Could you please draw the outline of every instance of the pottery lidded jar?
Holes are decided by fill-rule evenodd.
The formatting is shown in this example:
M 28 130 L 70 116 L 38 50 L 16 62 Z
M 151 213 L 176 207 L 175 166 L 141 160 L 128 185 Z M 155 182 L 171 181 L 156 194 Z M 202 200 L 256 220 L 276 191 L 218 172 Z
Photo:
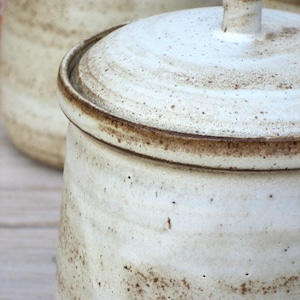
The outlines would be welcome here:
M 57 299 L 242 299 L 300 299 L 300 91 L 300 50 L 298 43 L 300 36 L 300 20 L 297 14 L 261 8 L 261 1 L 226 0 L 223 7 L 199 8 L 157 15 L 98 34 L 71 49 L 61 63 L 58 80 L 60 106 L 70 121 L 67 137 L 67 151 L 64 173 L 64 194 L 62 206 L 57 263 Z
M 275 9 L 285 10 L 288 11 L 300 13 L 300 0 L 265 0 L 263 1 L 264 7 Z

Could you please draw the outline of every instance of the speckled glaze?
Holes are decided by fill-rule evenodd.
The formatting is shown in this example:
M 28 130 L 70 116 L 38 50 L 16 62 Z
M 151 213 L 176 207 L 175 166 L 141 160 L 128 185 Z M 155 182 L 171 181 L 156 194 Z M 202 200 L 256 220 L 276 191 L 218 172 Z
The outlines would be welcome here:
M 299 170 L 280 172 L 236 172 L 211 170 L 174 164 L 137 156 L 97 140 L 70 125 L 67 141 L 67 152 L 64 177 L 65 181 L 57 262 L 57 299 L 186 299 L 242 299 L 271 299 L 299 299 L 300 293 L 300 246 L 299 242 L 300 176 Z
M 297 43 L 300 36 L 300 20 L 298 15 L 274 10 L 261 10 L 261 1 L 225 0 L 223 8 L 203 8 L 159 15 L 103 32 L 76 46 L 64 57 L 60 68 L 58 80 L 60 106 L 70 120 L 67 138 L 67 153 L 64 172 L 64 188 L 57 260 L 57 299 L 299 299 L 300 295 L 300 104 L 300 50 Z M 240 25 L 232 21 L 233 5 L 240 6 L 239 14 L 245 14 Z
M 120 0 L 114 1 L 98 0 L 70 0 L 52 1 L 10 0 L 5 3 L 4 12 L 1 57 L 1 73 L 2 105 L 1 110 L 3 123 L 8 134 L 16 146 L 32 157 L 50 165 L 61 168 L 64 160 L 65 137 L 67 128 L 67 121 L 58 106 L 55 93 L 57 72 L 60 61 L 66 51 L 77 42 L 90 35 L 116 24 L 129 21 L 140 17 L 171 10 L 194 7 L 201 5 L 213 5 L 220 4 L 221 0 L 205 0 L 201 1 L 193 0 L 170 0 L 166 1 L 154 0 Z

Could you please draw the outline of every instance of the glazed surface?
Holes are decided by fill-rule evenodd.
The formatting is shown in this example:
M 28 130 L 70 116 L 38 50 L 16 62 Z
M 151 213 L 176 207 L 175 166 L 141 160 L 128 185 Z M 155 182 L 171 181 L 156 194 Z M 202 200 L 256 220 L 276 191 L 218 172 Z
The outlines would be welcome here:
M 64 177 L 65 183 L 58 255 L 57 299 L 83 298 L 88 299 L 198 299 L 299 299 L 300 265 L 299 254 L 299 187 L 300 171 L 272 172 L 233 172 L 213 171 L 168 164 L 130 154 L 100 142 L 85 134 L 72 124 L 68 131 L 66 164 Z
M 132 21 L 141 17 L 172 10 L 194 7 L 201 5 L 209 5 L 220 4 L 221 0 L 200 0 L 177 1 L 169 0 L 165 1 L 155 0 L 128 0 L 102 1 L 90 0 L 85 1 L 77 0 L 50 1 L 36 0 L 6 0 L 4 4 L 4 15 L 2 27 L 1 64 L 1 106 L 2 120 L 7 133 L 17 147 L 30 156 L 49 165 L 61 168 L 63 167 L 65 151 L 64 147 L 67 128 L 67 120 L 61 111 L 57 103 L 56 90 L 56 79 L 59 66 L 61 60 L 68 49 L 78 42 L 100 31 L 120 23 Z
M 297 43 L 298 30 L 294 26 L 300 20 L 296 14 L 264 10 L 265 19 L 271 24 L 262 26 L 262 33 L 242 35 L 222 32 L 220 28 L 222 10 L 218 8 L 206 8 L 185 11 L 181 13 L 164 14 L 125 26 L 101 33 L 75 46 L 66 56 L 61 65 L 58 80 L 60 104 L 64 112 L 74 124 L 97 139 L 131 152 L 158 159 L 183 164 L 220 169 L 261 170 L 296 169 L 300 167 L 299 102 L 299 51 Z M 176 26 L 176 21 L 188 19 L 187 25 Z M 282 20 L 275 26 L 272 16 Z M 291 41 L 289 50 L 284 42 L 285 38 Z M 172 43 L 178 44 L 178 51 L 171 47 Z M 198 25 L 189 30 L 189 26 L 193 22 Z M 291 73 L 283 64 L 283 60 L 291 69 Z M 220 48 L 214 48 L 212 41 L 217 43 Z M 153 50 L 153 54 L 146 51 L 148 46 Z M 131 47 L 127 37 L 132 37 L 129 41 L 137 47 Z M 279 49 L 267 49 L 272 44 Z M 223 46 L 225 59 L 220 52 Z M 205 48 L 205 41 L 212 42 Z M 209 34 L 201 29 L 210 29 Z M 282 21 L 288 22 L 282 27 Z M 179 26 L 179 33 L 174 31 Z M 143 35 L 143 29 L 147 34 Z M 164 38 L 164 32 L 168 32 Z

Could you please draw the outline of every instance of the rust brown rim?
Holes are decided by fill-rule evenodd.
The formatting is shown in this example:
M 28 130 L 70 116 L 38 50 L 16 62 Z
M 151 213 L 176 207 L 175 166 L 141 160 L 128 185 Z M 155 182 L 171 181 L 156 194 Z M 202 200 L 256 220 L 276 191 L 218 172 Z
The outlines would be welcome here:
M 208 154 L 211 156 L 229 156 L 234 158 L 245 157 L 259 157 L 259 159 L 264 159 L 271 156 L 276 158 L 283 157 L 292 157 L 300 154 L 300 136 L 292 137 L 264 138 L 266 137 L 252 138 L 247 138 L 221 137 L 182 133 L 174 131 L 170 131 L 147 126 L 142 124 L 138 124 L 109 114 L 105 112 L 78 93 L 76 89 L 72 84 L 70 78 L 71 74 L 77 63 L 85 52 L 97 42 L 115 30 L 125 25 L 125 23 L 102 32 L 84 41 L 73 48 L 64 58 L 59 69 L 57 84 L 60 91 L 64 96 L 72 105 L 80 110 L 82 114 L 86 114 L 95 119 L 97 122 L 109 125 L 111 135 L 115 135 L 119 141 L 127 138 L 133 141 L 138 141 L 142 144 L 147 145 L 157 145 L 167 151 L 178 151 L 195 154 Z M 114 144 L 115 147 L 124 148 L 119 144 Z M 297 163 L 293 169 L 298 169 L 300 167 Z M 252 170 L 256 168 L 246 168 L 245 170 Z M 87 133 L 97 139 L 92 133 Z M 72 117 L 66 116 L 73 122 Z M 80 128 L 85 132 L 84 128 Z

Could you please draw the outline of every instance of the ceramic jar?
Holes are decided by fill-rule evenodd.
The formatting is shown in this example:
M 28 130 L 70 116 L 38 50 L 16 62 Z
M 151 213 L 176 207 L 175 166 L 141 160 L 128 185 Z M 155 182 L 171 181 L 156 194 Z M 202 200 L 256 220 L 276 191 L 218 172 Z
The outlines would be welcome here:
M 64 188 L 57 260 L 57 299 L 300 299 L 300 120 L 299 89 L 300 85 L 299 58 L 300 19 L 296 14 L 266 9 L 261 16 L 261 1 L 226 0 L 224 4 L 224 18 L 222 8 L 202 8 L 158 15 L 98 34 L 73 48 L 63 59 L 58 76 L 59 102 L 70 123 L 67 136 L 67 150 L 64 173 Z
M 264 0 L 264 6 L 268 8 L 278 9 L 283 10 L 300 13 L 300 0 Z
M 36 159 L 53 166 L 63 167 L 65 138 L 67 127 L 67 122 L 58 106 L 55 93 L 57 72 L 60 60 L 66 51 L 77 42 L 99 31 L 119 23 L 164 11 L 194 7 L 200 5 L 216 5 L 222 0 L 175 0 L 162 1 L 158 0 L 120 0 L 116 1 L 96 0 L 83 1 L 79 0 L 47 1 L 10 0 L 5 3 L 5 17 L 3 21 L 3 30 L 1 64 L 2 105 L 1 109 L 3 122 L 6 130 L 13 143 L 24 152 Z

